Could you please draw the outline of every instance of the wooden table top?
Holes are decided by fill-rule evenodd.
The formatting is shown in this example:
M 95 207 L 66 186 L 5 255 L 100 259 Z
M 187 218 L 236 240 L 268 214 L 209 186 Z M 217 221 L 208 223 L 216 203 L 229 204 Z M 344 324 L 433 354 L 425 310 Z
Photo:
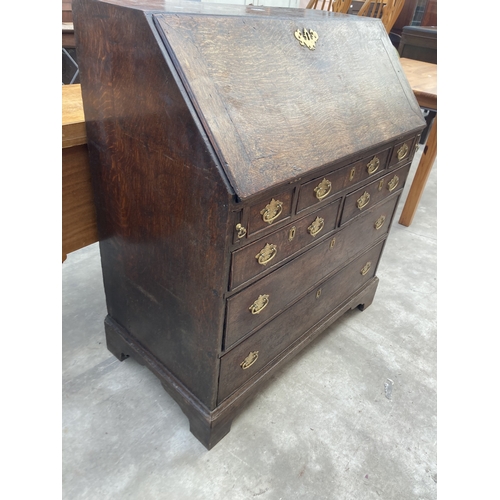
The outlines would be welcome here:
M 78 145 L 86 144 L 87 140 L 86 134 L 85 123 L 80 84 L 62 85 L 62 148 L 66 148 Z
M 421 61 L 404 58 L 400 58 L 401 65 L 420 106 L 432 109 L 437 110 L 437 65 Z

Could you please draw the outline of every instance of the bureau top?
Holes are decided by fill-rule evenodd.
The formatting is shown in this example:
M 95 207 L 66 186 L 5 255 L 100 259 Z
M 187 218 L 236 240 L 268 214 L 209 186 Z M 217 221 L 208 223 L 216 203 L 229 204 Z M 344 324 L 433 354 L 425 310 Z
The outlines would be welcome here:
M 278 185 L 295 180 L 316 169 L 367 150 L 377 145 L 419 130 L 425 125 L 418 105 L 398 60 L 398 55 L 379 20 L 311 10 L 163 1 L 108 0 L 103 3 L 145 11 L 160 36 L 192 106 L 236 195 L 244 199 Z

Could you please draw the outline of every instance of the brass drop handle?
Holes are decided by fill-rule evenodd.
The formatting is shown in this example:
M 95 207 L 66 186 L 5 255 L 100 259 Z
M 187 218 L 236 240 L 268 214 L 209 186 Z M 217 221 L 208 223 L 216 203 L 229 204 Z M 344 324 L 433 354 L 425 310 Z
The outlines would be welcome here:
M 375 229 L 378 230 L 384 225 L 386 218 L 384 215 L 381 215 L 376 221 L 374 225 Z
M 238 223 L 236 226 L 237 235 L 239 239 L 243 238 L 246 234 L 246 229 L 241 225 L 243 224 Z
M 399 177 L 395 175 L 390 181 L 389 181 L 387 186 L 389 191 L 392 192 L 398 186 L 399 182 Z
M 357 206 L 360 210 L 367 206 L 370 200 L 370 195 L 369 193 L 365 191 L 363 195 L 357 200 Z
M 369 175 L 371 175 L 375 173 L 378 169 L 380 165 L 380 160 L 375 156 L 367 165 L 367 171 Z
M 409 146 L 405 143 L 398 149 L 397 154 L 399 162 L 400 161 L 404 159 L 408 154 L 409 150 Z
M 332 183 L 328 180 L 325 177 L 320 183 L 314 190 L 315 193 L 318 200 L 322 200 L 323 199 L 330 194 L 332 187 Z
M 254 257 L 257 259 L 258 263 L 265 266 L 268 263 L 276 256 L 277 252 L 277 246 L 273 244 L 266 244 L 264 248 L 260 249 L 262 250 Z
M 317 217 L 316 218 L 313 222 L 308 228 L 308 233 L 309 231 L 310 235 L 314 237 L 321 232 L 321 231 L 324 227 L 325 222 L 323 218 Z
M 269 295 L 260 295 L 258 298 L 249 308 L 252 314 L 259 314 L 269 303 Z
M 262 210 L 260 212 L 264 221 L 265 222 L 270 224 L 280 216 L 283 210 L 283 202 L 276 200 L 272 199 L 270 203 L 266 205 L 266 207 Z
M 371 262 L 367 262 L 360 271 L 363 276 L 367 274 L 369 271 L 371 267 Z
M 240 365 L 243 370 L 245 370 L 252 366 L 257 360 L 259 351 L 253 351 L 248 354 L 248 355 Z

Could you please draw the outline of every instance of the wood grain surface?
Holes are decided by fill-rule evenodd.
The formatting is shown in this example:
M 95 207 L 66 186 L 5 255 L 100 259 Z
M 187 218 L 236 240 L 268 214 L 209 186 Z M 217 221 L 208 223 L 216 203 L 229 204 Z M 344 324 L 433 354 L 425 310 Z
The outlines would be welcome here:
M 421 127 L 422 117 L 415 98 L 399 64 L 397 54 L 380 24 L 371 19 L 354 19 L 366 23 L 363 30 L 358 30 L 351 16 L 323 17 L 324 12 L 308 11 L 320 15 L 306 26 L 291 19 L 212 17 L 161 14 L 155 17 L 186 88 L 234 190 L 243 199 L 300 176 L 327 163 L 356 153 L 395 136 L 406 134 Z M 295 30 L 308 27 L 320 34 L 314 51 L 301 46 L 293 35 Z

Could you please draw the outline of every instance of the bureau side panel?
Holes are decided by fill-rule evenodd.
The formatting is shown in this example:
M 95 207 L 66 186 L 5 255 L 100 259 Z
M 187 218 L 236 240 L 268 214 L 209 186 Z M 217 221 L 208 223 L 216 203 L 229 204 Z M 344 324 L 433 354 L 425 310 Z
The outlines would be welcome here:
M 148 17 L 144 12 L 86 0 L 75 0 L 73 7 L 91 166 L 97 212 L 104 283 L 109 315 L 154 356 L 210 410 L 215 407 L 221 341 L 224 317 L 223 291 L 227 282 L 228 264 L 224 258 L 228 245 L 228 211 L 231 193 L 199 124 L 182 89 Z

